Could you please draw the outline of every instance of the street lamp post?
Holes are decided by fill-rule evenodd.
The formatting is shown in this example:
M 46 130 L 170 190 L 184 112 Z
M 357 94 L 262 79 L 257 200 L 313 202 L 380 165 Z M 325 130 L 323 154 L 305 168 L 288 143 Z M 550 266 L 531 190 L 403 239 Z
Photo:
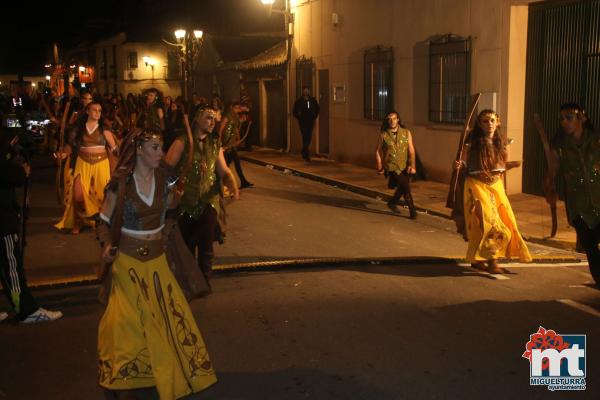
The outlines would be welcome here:
M 181 68 L 182 84 L 182 93 L 186 101 L 190 101 L 194 86 L 194 59 L 198 53 L 202 45 L 203 31 L 196 29 L 189 30 L 181 29 L 177 29 L 174 33 L 177 43 L 172 43 L 163 39 L 164 42 L 170 45 L 178 48 Z

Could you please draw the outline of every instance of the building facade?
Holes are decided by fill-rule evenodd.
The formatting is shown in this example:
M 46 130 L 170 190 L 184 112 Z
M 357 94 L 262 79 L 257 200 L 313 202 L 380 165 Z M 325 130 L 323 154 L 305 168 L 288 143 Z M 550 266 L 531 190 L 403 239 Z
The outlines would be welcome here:
M 328 154 L 330 158 L 372 167 L 381 120 L 387 110 L 394 109 L 398 111 L 404 124 L 412 131 L 419 158 L 431 181 L 449 182 L 451 167 L 463 129 L 463 122 L 471 93 L 483 92 L 480 108 L 494 108 L 501 115 L 503 131 L 514 140 L 511 150 L 511 159 L 523 160 L 523 133 L 528 1 L 508 0 L 443 0 L 429 1 L 407 0 L 342 1 L 330 0 L 298 0 L 292 2 L 294 26 L 291 73 L 297 78 L 289 100 L 293 102 L 302 86 L 309 85 L 326 113 L 322 113 L 315 129 L 312 151 Z M 512 170 L 507 175 L 508 192 L 521 192 L 521 170 Z M 291 151 L 300 151 L 301 141 L 297 124 L 292 124 Z

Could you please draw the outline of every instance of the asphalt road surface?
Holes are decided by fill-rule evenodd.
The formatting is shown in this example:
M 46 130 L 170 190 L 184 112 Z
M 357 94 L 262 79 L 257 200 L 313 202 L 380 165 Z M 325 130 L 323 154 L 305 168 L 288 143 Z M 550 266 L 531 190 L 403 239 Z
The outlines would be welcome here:
M 214 292 L 207 298 L 192 301 L 192 308 L 210 352 L 220 382 L 192 399 L 356 399 L 547 398 L 548 389 L 529 385 L 529 361 L 522 357 L 528 338 L 542 326 L 562 334 L 586 334 L 589 347 L 586 356 L 587 390 L 579 393 L 553 393 L 554 397 L 600 398 L 598 343 L 600 339 L 600 291 L 593 285 L 585 264 L 508 264 L 509 274 L 496 277 L 453 263 L 435 264 L 401 262 L 393 264 L 324 265 L 320 268 L 273 269 L 265 272 L 218 274 L 213 281 Z M 421 214 L 416 221 L 389 213 L 384 203 L 246 163 L 247 176 L 257 187 L 242 191 L 242 199 L 228 206 L 228 242 L 216 248 L 219 263 L 326 257 L 362 258 L 435 256 L 440 257 L 463 257 L 467 247 L 448 220 Z M 63 310 L 65 317 L 57 322 L 24 327 L 11 321 L 0 323 L 0 399 L 102 399 L 102 392 L 96 384 L 96 331 L 103 309 L 96 301 L 97 286 L 82 286 L 33 292 L 44 307 Z M 99 250 L 90 231 L 77 236 L 53 231 L 51 223 L 58 219 L 52 186 L 41 174 L 34 180 L 27 265 L 30 280 L 60 280 L 73 275 L 91 273 Z M 534 256 L 574 255 L 542 246 L 529 245 Z

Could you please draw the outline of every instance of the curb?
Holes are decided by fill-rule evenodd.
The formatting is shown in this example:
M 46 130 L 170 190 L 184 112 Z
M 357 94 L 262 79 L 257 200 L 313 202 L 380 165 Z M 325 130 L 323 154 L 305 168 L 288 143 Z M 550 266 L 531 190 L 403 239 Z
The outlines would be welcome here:
M 393 197 L 386 193 L 356 185 L 310 173 L 268 162 L 246 155 L 240 155 L 240 159 L 258 165 L 273 169 L 282 172 L 291 171 L 292 174 L 314 181 L 355 193 L 379 200 L 388 201 Z M 576 243 L 553 238 L 522 235 L 525 241 L 567 251 L 576 251 Z M 426 208 L 415 204 L 417 210 L 427 214 L 451 220 L 450 214 Z
M 338 267 L 363 265 L 424 265 L 428 264 L 451 265 L 466 264 L 465 257 L 446 257 L 414 256 L 409 257 L 353 258 L 338 258 L 334 257 L 291 259 L 216 265 L 213 270 L 213 275 L 227 275 L 239 273 L 265 272 L 330 267 Z M 65 279 L 47 280 L 29 283 L 29 288 L 33 290 L 39 290 L 68 288 L 84 286 L 99 285 L 101 281 L 94 275 L 82 275 Z M 558 264 L 572 263 L 577 264 L 582 262 L 580 258 L 571 257 L 534 257 L 533 263 Z M 499 259 L 500 263 L 504 264 L 519 263 L 515 260 Z

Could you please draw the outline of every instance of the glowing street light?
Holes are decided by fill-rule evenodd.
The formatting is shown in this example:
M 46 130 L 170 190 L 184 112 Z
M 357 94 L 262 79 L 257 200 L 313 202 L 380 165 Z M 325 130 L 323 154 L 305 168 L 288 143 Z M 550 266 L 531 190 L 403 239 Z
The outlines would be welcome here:
M 85 66 L 79 66 L 79 71 L 81 72 L 85 72 L 86 69 Z
M 178 29 L 173 32 L 176 39 L 176 43 L 172 43 L 164 39 L 163 40 L 165 43 L 178 48 L 179 52 L 181 65 L 182 91 L 184 99 L 189 101 L 193 90 L 194 85 L 193 81 L 194 77 L 194 58 L 198 53 L 202 45 L 203 31 L 198 29 L 193 29 L 189 30 L 183 29 Z
M 51 80 L 51 77 L 48 75 L 46 75 L 45 78 L 48 82 L 49 81 Z

